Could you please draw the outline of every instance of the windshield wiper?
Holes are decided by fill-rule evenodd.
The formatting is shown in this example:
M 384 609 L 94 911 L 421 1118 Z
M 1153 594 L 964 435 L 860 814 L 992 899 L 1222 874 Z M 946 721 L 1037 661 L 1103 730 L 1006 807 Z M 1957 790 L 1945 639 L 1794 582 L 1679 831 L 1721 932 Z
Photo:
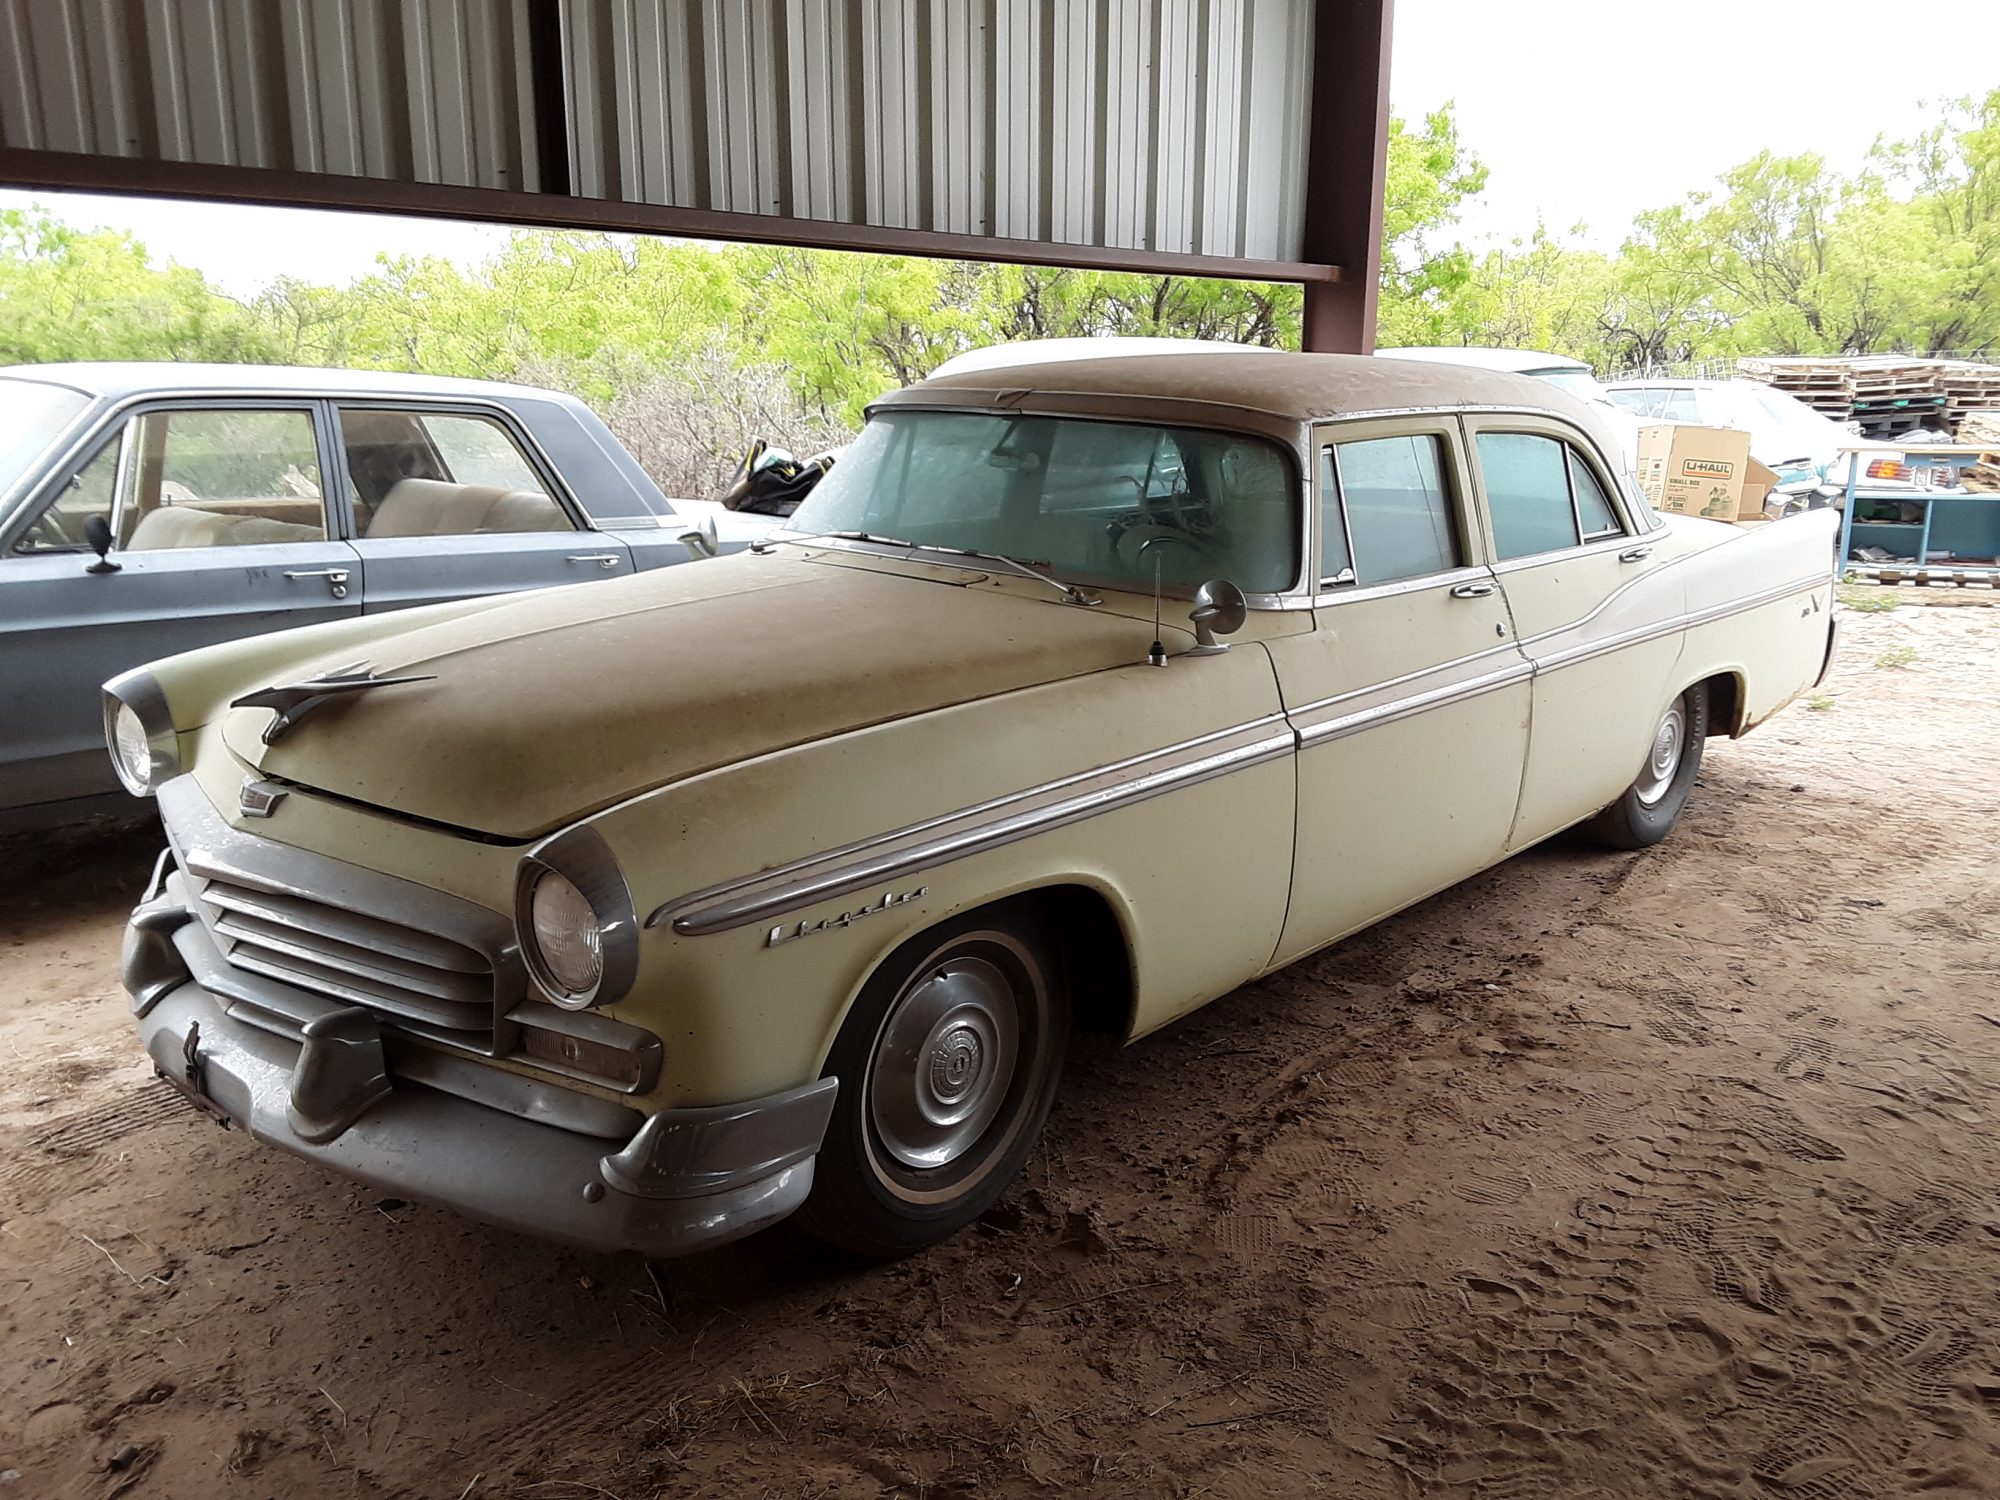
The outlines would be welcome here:
M 1022 575 L 1053 587 L 1063 595 L 1066 602 L 1087 606 L 1101 604 L 1101 598 L 1009 555 L 977 549 L 952 547 L 930 544 L 906 544 L 918 550 L 965 557 L 1007 565 Z
M 751 551 L 767 551 L 777 543 L 805 544 L 826 539 L 853 541 L 915 549 L 920 545 L 903 539 L 852 529 L 836 529 L 815 533 L 783 534 L 777 530 L 751 544 Z
M 802 544 L 825 539 L 862 542 L 1004 564 L 1024 576 L 1046 584 L 1062 594 L 1066 602 L 1087 606 L 1101 604 L 1100 597 L 1059 579 L 1019 559 L 1004 554 L 976 549 L 922 543 L 855 529 L 841 529 L 796 535 L 782 535 L 775 532 L 752 545 L 753 550 L 767 549 L 779 542 Z

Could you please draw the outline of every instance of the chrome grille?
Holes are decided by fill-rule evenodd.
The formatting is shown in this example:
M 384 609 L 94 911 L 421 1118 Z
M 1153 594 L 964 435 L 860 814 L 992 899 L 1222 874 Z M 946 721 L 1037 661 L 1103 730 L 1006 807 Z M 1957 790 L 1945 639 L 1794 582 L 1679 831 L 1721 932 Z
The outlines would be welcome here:
M 218 879 L 203 881 L 198 895 L 219 948 L 229 965 L 349 1005 L 362 1005 L 400 1022 L 446 1033 L 478 1045 L 493 1033 L 494 979 L 490 961 L 471 948 L 436 935 L 294 895 L 282 895 Z

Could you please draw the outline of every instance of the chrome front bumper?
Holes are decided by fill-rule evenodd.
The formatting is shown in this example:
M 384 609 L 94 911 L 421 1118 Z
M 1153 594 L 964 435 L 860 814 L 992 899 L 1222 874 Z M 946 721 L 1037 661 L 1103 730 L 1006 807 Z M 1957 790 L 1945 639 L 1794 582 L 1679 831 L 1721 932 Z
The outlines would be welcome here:
M 805 1201 L 837 1088 L 832 1078 L 738 1105 L 661 1111 L 645 1119 L 623 1144 L 400 1077 L 408 1046 L 381 1035 L 374 1017 L 358 1008 L 337 1013 L 340 1024 L 299 1041 L 229 1015 L 229 999 L 199 982 L 213 951 L 199 923 L 179 916 L 157 883 L 127 932 L 124 978 L 143 1042 L 159 1073 L 205 1111 L 257 1139 L 396 1195 L 449 1208 L 488 1223 L 588 1249 L 666 1257 L 692 1253 L 748 1235 L 790 1214 Z M 505 1071 L 471 1064 L 503 1081 Z M 327 1109 L 345 1097 L 352 1107 Z

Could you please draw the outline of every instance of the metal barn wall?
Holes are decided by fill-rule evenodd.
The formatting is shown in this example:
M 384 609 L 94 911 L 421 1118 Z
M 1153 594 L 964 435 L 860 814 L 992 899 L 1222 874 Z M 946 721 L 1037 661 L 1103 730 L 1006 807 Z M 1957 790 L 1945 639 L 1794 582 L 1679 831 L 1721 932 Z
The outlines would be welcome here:
M 1300 261 L 1313 55 L 1313 0 L 0 0 L 0 148 L 541 193 L 639 205 L 1139 251 L 1290 262 Z M 537 103 L 560 97 L 562 119 L 545 119 Z
M 394 181 L 539 191 L 536 114 L 526 43 L 529 0 L 0 0 L 0 146 L 107 156 L 370 177 Z
M 694 0 L 662 7 L 647 0 L 563 0 L 567 85 L 572 107 L 574 192 L 599 198 L 975 235 L 1270 260 L 1300 259 L 1306 118 L 1312 55 L 1312 7 L 1301 0 Z

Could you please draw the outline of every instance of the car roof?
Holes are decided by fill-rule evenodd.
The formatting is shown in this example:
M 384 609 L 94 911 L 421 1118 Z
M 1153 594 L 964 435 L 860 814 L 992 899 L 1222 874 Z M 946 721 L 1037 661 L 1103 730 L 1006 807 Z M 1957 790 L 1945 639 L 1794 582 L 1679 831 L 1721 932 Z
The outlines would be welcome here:
M 293 395 L 349 395 L 358 392 L 383 395 L 517 400 L 524 398 L 570 402 L 573 398 L 537 387 L 456 377 L 413 374 L 403 372 L 308 366 L 133 361 L 56 363 L 0 366 L 0 379 L 32 380 L 64 386 L 92 396 L 115 399 L 154 392 L 230 390 Z
M 1465 365 L 1479 368 L 1517 373 L 1557 370 L 1589 371 L 1591 367 L 1587 361 L 1545 352 L 1492 348 L 1445 346 L 1408 346 L 1377 349 L 1378 357 Z
M 878 406 L 940 404 L 1018 405 L 1030 395 L 1038 407 L 1082 397 L 1079 405 L 1102 414 L 1128 414 L 1139 420 L 1161 420 L 1160 411 L 1199 406 L 1218 419 L 1233 411 L 1296 425 L 1345 416 L 1429 408 L 1486 407 L 1545 411 L 1575 423 L 1595 426 L 1587 405 L 1541 380 L 1462 365 L 1383 360 L 1361 355 L 1210 351 L 1197 354 L 1133 354 L 1109 358 L 1000 366 L 937 377 L 883 397 Z
M 1179 353 L 1259 352 L 1260 346 L 1238 342 L 1153 336 L 1089 336 L 1022 340 L 974 348 L 948 358 L 932 372 L 932 378 L 992 368 L 1109 357 L 1129 357 L 1142 354 Z

